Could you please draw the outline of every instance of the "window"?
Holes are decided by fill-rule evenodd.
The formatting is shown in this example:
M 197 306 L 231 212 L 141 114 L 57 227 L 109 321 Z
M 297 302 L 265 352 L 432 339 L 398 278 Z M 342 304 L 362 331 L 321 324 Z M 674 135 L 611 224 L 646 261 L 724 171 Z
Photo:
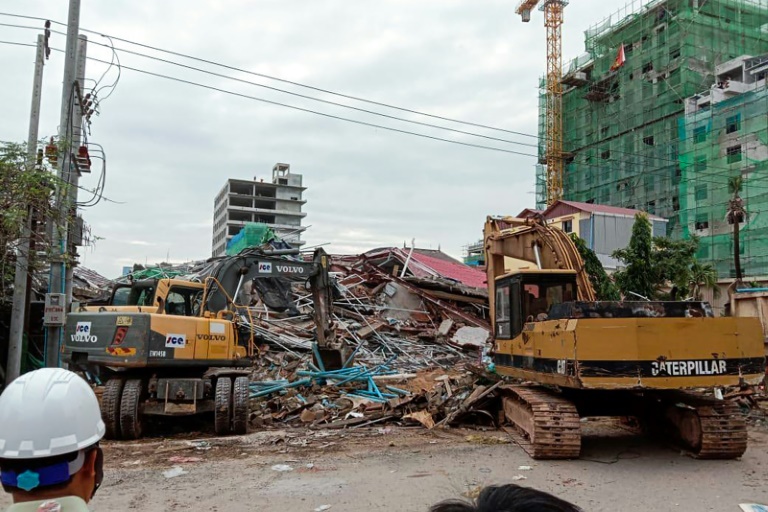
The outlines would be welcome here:
M 695 161 L 694 168 L 696 172 L 701 172 L 706 171 L 707 167 L 707 157 L 702 155 L 703 156 L 696 156 Z
M 130 286 L 122 286 L 114 291 L 112 299 L 112 305 L 116 306 L 120 306 L 127 305 L 130 296 L 131 290 Z
M 680 209 L 680 207 L 679 196 L 673 196 L 672 201 L 672 205 L 673 211 L 679 211 Z
M 680 57 L 681 53 L 679 46 L 678 48 L 674 48 L 670 49 L 669 56 L 670 60 L 672 60 Z
M 542 281 L 538 284 L 531 283 L 524 285 L 522 296 L 523 311 L 522 312 L 526 322 L 541 321 L 546 319 L 551 307 L 554 305 L 575 300 L 575 288 L 574 283 L 568 282 L 551 282 Z
M 693 135 L 694 143 L 698 144 L 706 141 L 707 135 L 706 126 L 696 127 L 693 131 Z
M 649 201 L 647 204 L 647 212 L 651 214 L 655 214 L 656 210 L 656 201 Z
M 698 201 L 707 199 L 708 195 L 707 185 L 705 184 L 703 185 L 697 185 L 695 188 L 695 199 Z
M 602 154 L 600 155 L 602 159 L 606 160 L 610 158 L 610 150 L 606 150 L 600 153 Z
M 728 117 L 726 120 L 726 133 L 728 134 L 733 133 L 740 130 L 741 126 L 740 119 L 740 114 L 736 114 L 736 115 Z
M 647 62 L 649 63 L 645 63 L 642 67 L 642 73 L 647 73 L 653 70 L 653 63 L 651 62 Z
M 727 163 L 730 164 L 740 162 L 742 159 L 742 149 L 740 144 L 736 146 L 732 146 L 727 148 Z
M 154 305 L 154 300 L 155 290 L 153 286 L 141 287 L 135 286 L 130 289 L 130 295 L 128 298 L 126 305 L 149 306 Z
M 696 216 L 695 227 L 696 230 L 704 230 L 709 228 L 708 215 L 706 214 L 700 214 Z
M 654 136 L 648 136 L 643 138 L 643 142 L 645 145 L 652 146 L 654 145 Z
M 173 286 L 167 295 L 165 309 L 166 314 L 182 316 L 199 316 L 202 298 L 203 290 L 196 288 L 188 288 L 177 286 Z
M 183 295 L 179 293 L 174 291 L 175 292 L 169 292 L 166 299 L 165 310 L 167 314 L 172 315 L 185 316 L 185 300 Z
M 600 128 L 600 133 L 601 137 L 607 137 L 609 128 L 608 126 L 603 126 L 605 127 Z
M 496 301 L 495 305 L 496 317 L 496 336 L 500 338 L 509 339 L 511 334 L 510 325 L 510 288 L 509 284 L 506 284 L 498 287 L 496 291 Z
M 572 231 L 572 220 L 562 221 L 562 230 L 567 233 L 571 233 Z

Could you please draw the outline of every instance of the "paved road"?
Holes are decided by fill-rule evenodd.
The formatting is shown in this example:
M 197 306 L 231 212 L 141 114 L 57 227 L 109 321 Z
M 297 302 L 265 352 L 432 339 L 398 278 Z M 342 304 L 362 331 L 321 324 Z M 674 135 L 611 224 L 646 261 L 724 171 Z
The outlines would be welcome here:
M 115 443 L 107 446 L 110 468 L 104 485 L 93 505 L 95 510 L 132 510 L 150 512 L 192 510 L 310 512 L 330 504 L 330 512 L 395 511 L 423 511 L 439 500 L 457 497 L 482 485 L 511 482 L 517 476 L 526 477 L 517 483 L 545 490 L 581 505 L 585 511 L 701 511 L 738 512 L 738 503 L 750 501 L 768 502 L 768 433 L 752 431 L 750 448 L 741 461 L 697 461 L 644 438 L 625 434 L 585 438 L 581 461 L 531 461 L 521 449 L 513 444 L 490 445 L 466 439 L 467 431 L 450 435 L 411 430 L 371 429 L 370 433 L 340 434 L 324 439 L 278 434 L 250 436 L 237 444 L 205 451 L 184 448 L 184 440 L 169 444 L 156 441 L 135 445 Z M 170 457 L 199 457 L 204 460 L 179 463 L 187 473 L 169 480 L 161 474 L 175 464 Z M 272 469 L 277 465 L 291 466 L 292 470 L 282 472 Z M 495 432 L 484 434 L 498 439 L 502 435 Z M 7 505 L 7 498 L 1 498 L 0 505 Z

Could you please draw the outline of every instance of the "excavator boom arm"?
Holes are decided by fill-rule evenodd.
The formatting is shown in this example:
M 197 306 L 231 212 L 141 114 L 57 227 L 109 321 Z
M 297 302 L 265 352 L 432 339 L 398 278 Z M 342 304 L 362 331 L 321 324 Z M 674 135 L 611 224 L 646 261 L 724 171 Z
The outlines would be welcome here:
M 314 253 L 312 262 L 308 262 L 282 259 L 279 255 L 256 251 L 242 254 L 226 259 L 217 266 L 206 284 L 205 297 L 205 310 L 214 313 L 227 309 L 231 306 L 247 306 L 239 298 L 245 283 L 254 280 L 286 278 L 292 280 L 308 280 L 314 304 L 314 319 L 317 329 L 318 344 L 321 348 L 330 347 L 335 344 L 335 331 L 331 317 L 333 286 L 328 271 L 330 264 L 329 257 L 322 248 L 317 248 Z

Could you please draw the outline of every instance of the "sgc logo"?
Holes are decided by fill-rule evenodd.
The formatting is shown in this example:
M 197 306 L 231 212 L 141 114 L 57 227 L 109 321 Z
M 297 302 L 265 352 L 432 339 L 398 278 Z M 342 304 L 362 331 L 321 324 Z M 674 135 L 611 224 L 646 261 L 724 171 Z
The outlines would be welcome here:
M 71 341 L 77 343 L 96 343 L 98 340 L 97 336 L 91 334 L 91 322 L 77 322 L 76 327 L 75 334 L 71 335 Z
M 186 334 L 168 334 L 166 338 L 165 347 L 168 348 L 184 348 L 186 345 Z

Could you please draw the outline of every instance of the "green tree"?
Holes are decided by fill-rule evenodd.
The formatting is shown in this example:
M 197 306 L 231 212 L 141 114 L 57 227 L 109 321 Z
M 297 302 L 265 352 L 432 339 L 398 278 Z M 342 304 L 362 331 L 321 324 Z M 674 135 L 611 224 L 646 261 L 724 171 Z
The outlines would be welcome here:
M 690 269 L 689 295 L 696 300 L 702 300 L 702 290 L 707 289 L 712 289 L 715 297 L 719 296 L 720 290 L 717 286 L 717 272 L 714 266 L 710 264 L 702 264 L 695 260 Z
M 732 195 L 727 207 L 727 220 L 729 224 L 733 226 L 733 231 L 734 265 L 736 276 L 736 283 L 741 283 L 743 279 L 740 258 L 740 224 L 746 221 L 746 212 L 743 200 L 740 196 L 740 192 L 743 184 L 743 178 L 740 176 L 729 177 L 728 184 L 729 191 Z
M 653 274 L 657 280 L 655 284 L 655 298 L 668 298 L 672 300 L 680 300 L 687 298 L 692 278 L 692 266 L 696 263 L 695 254 L 698 249 L 699 241 L 696 237 L 686 240 L 675 240 L 665 237 L 655 237 L 653 240 L 652 263 L 654 270 Z M 667 296 L 662 290 L 671 284 L 671 292 Z
M 629 245 L 627 248 L 614 251 L 613 257 L 625 263 L 626 267 L 614 273 L 614 279 L 621 293 L 628 299 L 634 298 L 633 293 L 651 299 L 655 297 L 658 284 L 660 280 L 652 259 L 652 227 L 647 215 L 643 212 L 636 214 Z
M 621 297 L 618 289 L 606 272 L 593 250 L 588 247 L 584 240 L 574 233 L 571 233 L 570 236 L 577 248 L 584 262 L 585 270 L 596 293 L 598 301 L 613 301 L 620 300 Z
M 22 238 L 24 224 L 31 209 L 37 212 L 40 218 L 50 218 L 52 214 L 51 203 L 53 187 L 53 175 L 39 166 L 28 166 L 26 161 L 27 155 L 23 145 L 11 143 L 0 143 L 0 287 L 0 303 L 9 303 L 12 295 L 12 286 L 15 270 L 15 261 L 19 243 Z M 46 246 L 40 233 L 33 233 L 38 251 Z M 31 264 L 35 263 L 33 253 L 30 254 Z

